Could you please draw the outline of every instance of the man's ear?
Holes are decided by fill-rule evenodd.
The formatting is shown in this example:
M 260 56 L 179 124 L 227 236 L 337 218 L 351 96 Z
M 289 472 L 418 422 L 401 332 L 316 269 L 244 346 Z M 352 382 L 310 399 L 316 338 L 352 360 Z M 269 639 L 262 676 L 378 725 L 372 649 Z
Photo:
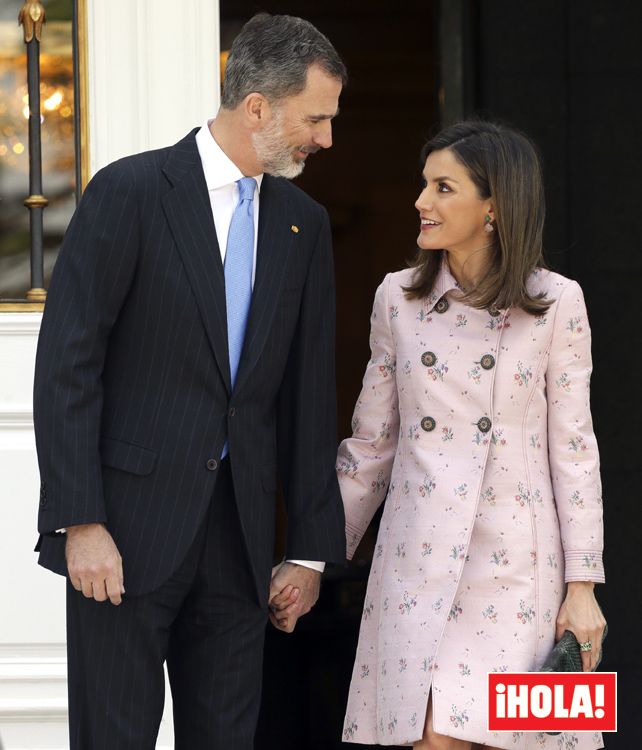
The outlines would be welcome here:
M 247 95 L 242 104 L 244 113 L 248 121 L 253 124 L 259 124 L 270 118 L 271 112 L 271 108 L 269 103 L 263 95 L 257 92 L 254 92 Z

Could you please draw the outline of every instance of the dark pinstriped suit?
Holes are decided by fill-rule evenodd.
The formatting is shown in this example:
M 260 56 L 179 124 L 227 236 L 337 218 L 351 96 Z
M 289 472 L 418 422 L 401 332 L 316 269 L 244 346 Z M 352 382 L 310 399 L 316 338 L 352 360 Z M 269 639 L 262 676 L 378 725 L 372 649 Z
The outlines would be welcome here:
M 256 277 L 245 343 L 234 392 L 230 392 L 224 276 L 207 190 L 193 131 L 175 146 L 122 159 L 101 170 L 89 184 L 68 229 L 52 279 L 40 334 L 36 365 L 34 413 L 42 485 L 39 519 L 41 565 L 65 575 L 64 538 L 51 532 L 75 524 L 104 521 L 123 557 L 126 598 L 120 608 L 87 600 L 71 589 L 70 640 L 92 637 L 90 650 L 76 649 L 84 654 L 78 668 L 85 673 L 89 654 L 99 653 L 103 677 L 96 676 L 96 685 L 70 686 L 72 702 L 108 679 L 120 696 L 117 711 L 126 714 L 122 692 L 133 674 L 119 669 L 120 660 L 130 658 L 106 631 L 123 626 L 124 641 L 146 637 L 131 635 L 131 626 L 104 618 L 124 618 L 125 605 L 150 610 L 152 621 L 162 622 L 161 630 L 174 627 L 164 614 L 171 599 L 184 612 L 188 578 L 218 587 L 232 577 L 235 591 L 220 591 L 223 615 L 257 609 L 245 619 L 264 625 L 274 540 L 274 502 L 278 476 L 282 481 L 288 512 L 287 557 L 343 563 L 345 558 L 343 512 L 335 476 L 334 291 L 329 223 L 325 210 L 286 180 L 265 176 L 261 188 Z M 157 647 L 162 657 L 178 648 L 171 635 Z M 168 600 L 148 606 L 146 595 L 163 597 L 169 588 Z M 146 747 L 142 739 L 104 747 Z M 229 460 L 219 461 L 226 438 L 230 447 Z M 260 650 L 257 646 L 252 672 L 260 670 Z M 189 627 L 202 622 L 194 607 Z M 80 634 L 80 623 L 96 622 Z M 212 651 L 211 642 L 195 663 Z M 101 692 L 96 701 L 113 701 Z

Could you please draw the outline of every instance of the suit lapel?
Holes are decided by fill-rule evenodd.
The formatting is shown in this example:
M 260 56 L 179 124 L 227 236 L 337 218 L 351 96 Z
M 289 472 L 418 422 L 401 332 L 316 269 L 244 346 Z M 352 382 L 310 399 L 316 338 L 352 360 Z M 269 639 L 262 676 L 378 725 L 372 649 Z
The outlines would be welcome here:
M 200 158 L 196 144 L 194 131 L 173 147 L 163 170 L 173 187 L 162 199 L 163 208 L 191 284 L 216 361 L 227 390 L 231 393 L 231 381 L 228 350 L 225 288 L 223 268 L 207 188 Z
M 235 385 L 235 392 L 240 389 L 259 359 L 267 340 L 288 268 L 288 256 L 296 241 L 297 235 L 291 230 L 291 221 L 288 221 L 288 202 L 280 180 L 266 174 L 261 185 L 257 253 L 257 267 L 250 311 L 245 337 L 243 352 Z

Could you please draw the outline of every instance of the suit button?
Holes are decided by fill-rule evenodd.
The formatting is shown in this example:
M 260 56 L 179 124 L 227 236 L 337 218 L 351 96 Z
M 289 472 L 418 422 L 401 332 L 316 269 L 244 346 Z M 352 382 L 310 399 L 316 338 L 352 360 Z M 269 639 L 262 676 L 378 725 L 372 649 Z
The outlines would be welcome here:
M 436 312 L 441 314 L 446 312 L 449 308 L 449 304 L 448 300 L 444 297 L 443 297 L 436 303 L 435 308 Z
M 209 459 L 206 464 L 208 470 L 213 471 L 214 471 L 218 468 L 218 464 L 217 460 L 213 459 Z
M 236 409 L 233 407 L 231 407 L 228 413 L 230 417 L 234 417 L 236 413 Z
M 45 496 L 41 495 L 40 500 L 40 506 L 43 507 L 47 504 L 47 500 Z
M 421 422 L 421 426 L 424 431 L 429 432 L 434 430 L 436 426 L 436 422 L 434 418 L 428 416 L 423 418 Z
M 493 317 L 497 317 L 501 314 L 499 309 L 497 309 L 494 305 L 490 307 L 488 311 L 491 316 Z
M 434 352 L 426 351 L 428 352 L 424 352 L 421 358 L 422 364 L 427 367 L 431 367 L 435 365 L 437 361 L 437 357 Z
M 489 370 L 493 368 L 495 364 L 495 359 L 493 355 L 489 354 L 484 354 L 480 361 L 481 367 L 485 370 Z
M 491 428 L 492 424 L 491 420 L 487 417 L 483 417 L 478 420 L 477 425 L 478 429 L 483 433 L 487 433 Z

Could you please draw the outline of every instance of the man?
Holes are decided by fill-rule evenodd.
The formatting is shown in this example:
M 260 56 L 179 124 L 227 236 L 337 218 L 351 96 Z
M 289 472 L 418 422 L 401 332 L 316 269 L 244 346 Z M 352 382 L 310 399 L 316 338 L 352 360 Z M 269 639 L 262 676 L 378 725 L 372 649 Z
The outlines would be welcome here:
M 39 519 L 41 565 L 68 576 L 67 601 L 71 748 L 153 749 L 163 709 L 163 661 L 167 661 L 173 697 L 177 749 L 251 748 L 259 705 L 263 638 L 270 600 L 274 625 L 287 631 L 317 600 L 322 563 L 345 561 L 343 510 L 335 477 L 334 298 L 330 231 L 326 211 L 286 180 L 300 173 L 309 154 L 332 145 L 331 123 L 347 73 L 330 42 L 309 23 L 296 17 L 260 15 L 248 21 L 231 48 L 219 116 L 172 147 L 125 158 L 101 170 L 88 186 L 68 230 L 51 284 L 38 347 L 34 414 L 42 483 Z M 288 512 L 287 561 L 271 574 L 277 480 L 280 476 Z

